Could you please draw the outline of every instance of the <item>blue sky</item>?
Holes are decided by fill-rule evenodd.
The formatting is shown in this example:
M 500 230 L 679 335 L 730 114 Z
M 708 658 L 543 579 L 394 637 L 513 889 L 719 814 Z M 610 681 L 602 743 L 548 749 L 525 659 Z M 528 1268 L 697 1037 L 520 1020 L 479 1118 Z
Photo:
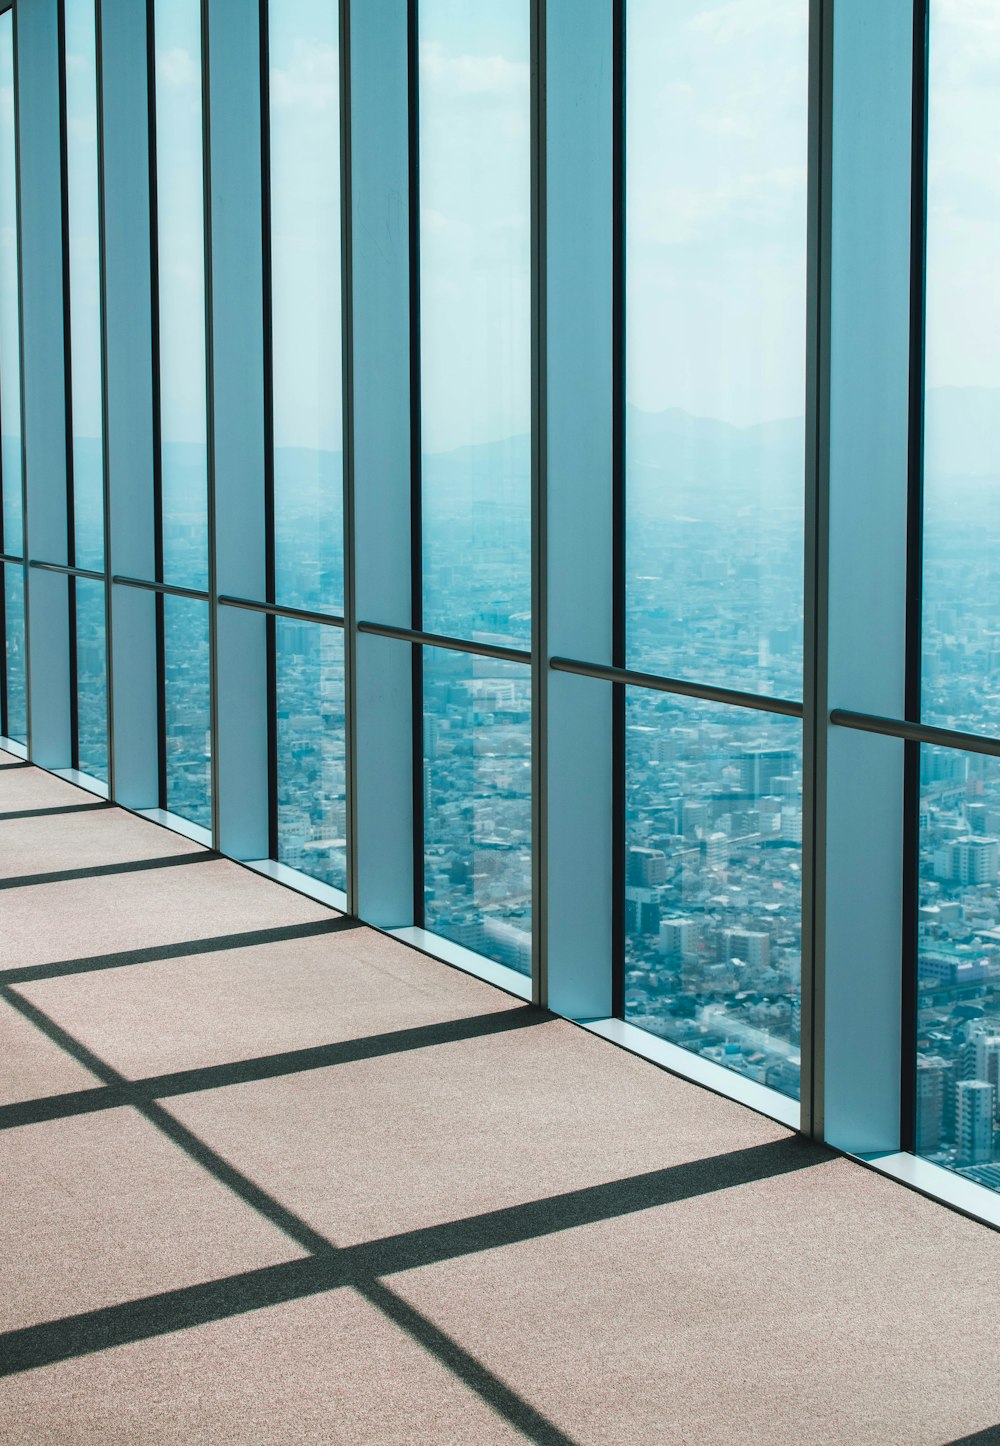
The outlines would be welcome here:
M 806 0 L 628 0 L 628 388 L 630 400 L 649 411 L 673 407 L 742 424 L 802 414 L 804 389 Z M 525 432 L 529 423 L 529 0 L 421 0 L 421 127 L 424 431 L 430 452 Z M 279 443 L 336 449 L 340 444 L 338 65 L 335 7 L 329 0 L 273 0 L 271 17 L 276 436 Z M 995 0 L 932 0 L 928 317 L 928 384 L 1000 387 L 1000 171 L 995 162 L 1000 123 L 1000 7 Z M 157 7 L 164 436 L 193 441 L 204 438 L 198 0 L 159 0 Z M 97 353 L 92 0 L 67 0 L 71 224 L 74 230 L 74 350 Z M 96 436 L 100 428 L 96 371 L 79 367 L 74 390 L 79 431 Z M 0 294 L 10 315 L 11 177 L 0 175 Z M 9 22 L 0 35 L 0 108 L 10 116 Z
M 932 0 L 930 39 L 930 107 L 928 153 L 928 254 L 927 385 L 1000 387 L 1000 64 L 1000 4 L 995 0 Z
M 627 11 L 626 231 L 627 235 L 627 387 L 630 401 L 650 412 L 672 407 L 742 425 L 801 414 L 804 408 L 807 68 L 807 0 L 670 0 L 629 0 Z

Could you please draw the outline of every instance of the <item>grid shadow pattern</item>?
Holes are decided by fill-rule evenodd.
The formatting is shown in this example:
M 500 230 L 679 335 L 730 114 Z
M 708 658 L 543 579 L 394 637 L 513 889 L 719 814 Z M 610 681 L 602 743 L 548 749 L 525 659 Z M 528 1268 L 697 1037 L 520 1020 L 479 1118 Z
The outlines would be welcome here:
M 0 1107 L 0 1131 L 116 1108 L 131 1108 L 216 1181 L 306 1253 L 305 1257 L 16 1329 L 0 1335 L 0 1378 L 339 1289 L 353 1290 L 527 1440 L 546 1446 L 573 1446 L 571 1437 L 483 1363 L 391 1288 L 386 1277 L 806 1168 L 826 1160 L 831 1152 L 795 1137 L 558 1194 L 350 1246 L 340 1246 L 274 1197 L 171 1114 L 161 1102 L 172 1097 L 283 1076 L 539 1026 L 554 1018 L 547 1012 L 524 1006 L 328 1044 L 133 1080 L 127 1078 L 16 989 L 16 984 L 291 939 L 315 937 L 355 926 L 351 920 L 338 919 L 252 931 L 0 972 L 0 998 L 32 1027 L 101 1082 L 94 1087 Z M 7 886 L 128 870 L 129 864 L 32 876 Z M 218 857 L 208 851 L 176 858 L 137 861 L 136 867 L 155 868 Z

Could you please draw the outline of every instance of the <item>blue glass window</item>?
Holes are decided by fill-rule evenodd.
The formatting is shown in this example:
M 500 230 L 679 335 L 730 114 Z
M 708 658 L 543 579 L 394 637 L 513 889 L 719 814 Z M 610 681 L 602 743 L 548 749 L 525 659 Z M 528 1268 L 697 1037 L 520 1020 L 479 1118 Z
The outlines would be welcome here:
M 344 656 L 343 634 L 339 628 L 278 618 L 275 627 L 277 719 L 278 822 L 278 860 L 336 889 L 346 890 L 346 765 Z
M 425 924 L 428 929 L 524 974 L 531 974 L 531 706 L 529 673 L 526 666 L 427 647 L 423 649 L 424 706 L 423 761 Z

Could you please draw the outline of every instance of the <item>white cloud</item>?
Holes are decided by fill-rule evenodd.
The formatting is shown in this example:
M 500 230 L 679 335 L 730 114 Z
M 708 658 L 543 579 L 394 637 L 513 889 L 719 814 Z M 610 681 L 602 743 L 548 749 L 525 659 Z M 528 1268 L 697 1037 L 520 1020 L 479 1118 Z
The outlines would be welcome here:
M 714 41 L 743 39 L 770 28 L 780 28 L 783 37 L 788 37 L 791 23 L 798 22 L 798 28 L 804 31 L 807 24 L 807 8 L 805 0 L 726 0 L 714 9 L 700 12 L 687 21 L 685 28 L 695 35 L 707 37 Z
M 786 234 L 792 224 L 804 217 L 806 178 L 805 167 L 786 166 L 753 173 L 743 173 L 714 187 L 666 187 L 647 190 L 637 198 L 633 215 L 635 226 L 634 241 L 659 245 L 683 245 L 712 239 L 715 244 L 725 240 L 727 235 L 737 238 L 739 225 L 753 225 L 756 245 L 770 231 Z
M 178 89 L 200 86 L 201 81 L 199 68 L 194 56 L 187 50 L 180 47 L 158 51 L 156 58 L 156 79 L 158 85 Z
M 336 47 L 319 44 L 307 44 L 301 41 L 296 43 L 290 62 L 286 68 L 272 68 L 270 78 L 270 100 L 274 110 L 301 108 L 316 112 L 336 107 L 339 102 L 339 56 Z
M 509 98 L 528 93 L 530 82 L 530 66 L 525 62 L 512 61 L 501 55 L 449 55 L 441 42 L 425 41 L 420 44 L 420 75 L 435 86 L 439 93 L 460 97 L 475 96 L 497 98 Z

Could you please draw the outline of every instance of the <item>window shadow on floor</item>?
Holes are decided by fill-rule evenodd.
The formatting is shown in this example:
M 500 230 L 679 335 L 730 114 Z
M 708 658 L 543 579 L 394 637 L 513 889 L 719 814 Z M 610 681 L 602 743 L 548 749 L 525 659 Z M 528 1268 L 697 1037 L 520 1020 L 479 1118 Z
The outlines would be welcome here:
M 154 1100 L 133 1091 L 127 1103 L 212 1177 L 306 1252 L 306 1257 L 8 1332 L 0 1337 L 0 1375 L 10 1375 L 346 1287 L 353 1289 L 529 1440 L 541 1446 L 574 1446 L 571 1438 L 444 1331 L 385 1284 L 385 1276 L 612 1219 L 821 1164 L 832 1157 L 832 1152 L 794 1135 L 707 1159 L 682 1163 L 634 1177 L 599 1184 L 346 1248 L 340 1248 L 228 1161 Z M 110 1088 L 129 1090 L 130 1082 L 7 984 L 0 995 L 53 1042 Z M 499 1025 L 551 1019 L 546 1013 L 525 1006 L 474 1020 L 476 1029 L 491 1032 Z M 441 1030 L 469 1028 L 470 1020 L 430 1027 Z M 411 1037 L 425 1031 L 399 1031 Z
M 7 890 L 37 885 L 99 878 L 122 874 L 219 861 L 223 856 L 213 851 L 200 851 L 167 856 L 124 861 L 103 865 L 99 865 L 27 875 L 0 878 L 0 889 Z
M 310 938 L 364 927 L 356 917 L 334 914 L 327 918 L 284 926 L 278 926 L 127 950 L 48 963 L 0 969 L 0 983 L 12 985 L 178 959 L 200 955 Z
M 52 806 L 0 812 L 0 823 L 54 816 L 112 810 L 117 806 L 105 800 L 91 803 Z
M 330 1067 L 522 1029 L 552 1020 L 553 1016 L 527 1005 L 357 1038 L 214 1065 L 198 1067 L 0 1106 L 0 1131 L 65 1118 L 246 1083 L 260 1082 Z M 10 1000 L 0 985 L 0 997 Z

